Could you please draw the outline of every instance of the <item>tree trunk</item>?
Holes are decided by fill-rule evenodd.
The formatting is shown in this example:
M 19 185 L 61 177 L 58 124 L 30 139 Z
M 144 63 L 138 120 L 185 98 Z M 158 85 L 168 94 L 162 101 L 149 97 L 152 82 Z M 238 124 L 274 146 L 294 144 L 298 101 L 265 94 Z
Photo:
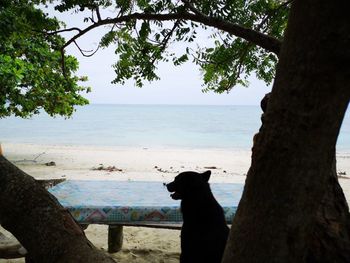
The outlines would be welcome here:
M 334 158 L 331 171 L 327 180 L 327 187 L 326 192 L 320 204 L 317 212 L 313 231 L 308 239 L 308 250 L 306 256 L 307 262 L 350 262 L 350 217 L 348 205 L 341 187 L 339 184 L 336 171 L 336 161 Z
M 223 263 L 280 262 L 350 262 L 350 224 L 348 208 L 335 174 L 334 161 L 335 145 L 340 128 L 350 97 L 350 48 L 350 28 L 347 1 L 341 0 L 335 3 L 325 0 L 294 0 L 292 6 L 284 41 L 281 49 L 276 76 L 264 121 L 264 125 L 256 138 L 253 150 L 251 167 L 248 173 L 243 195 L 234 219 L 223 260 Z
M 114 263 L 115 261 L 101 251 L 97 250 L 87 239 L 84 233 L 69 213 L 58 203 L 57 199 L 47 192 L 39 183 L 12 164 L 2 156 L 0 156 L 0 222 L 2 226 L 13 234 L 28 251 L 31 259 L 37 263 L 43 262 L 52 263 L 59 262 L 72 263 L 85 262 L 83 263 L 102 262 Z

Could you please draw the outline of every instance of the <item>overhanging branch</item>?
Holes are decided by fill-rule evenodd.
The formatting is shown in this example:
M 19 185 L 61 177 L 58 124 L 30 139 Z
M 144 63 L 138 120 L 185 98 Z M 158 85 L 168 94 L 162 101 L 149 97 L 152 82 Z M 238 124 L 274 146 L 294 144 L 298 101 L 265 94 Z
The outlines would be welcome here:
M 115 24 L 126 22 L 134 20 L 149 20 L 160 21 L 183 20 L 187 20 L 196 22 L 222 30 L 237 37 L 242 38 L 249 42 L 259 46 L 264 49 L 268 51 L 273 52 L 278 56 L 281 44 L 281 41 L 275 38 L 248 28 L 243 27 L 239 25 L 235 24 L 216 18 L 209 17 L 198 12 L 194 14 L 186 12 L 181 13 L 165 14 L 157 14 L 135 13 L 114 18 L 109 18 L 100 20 L 84 29 L 80 30 L 78 34 L 77 34 L 67 41 L 63 47 L 64 49 L 77 39 L 86 33 L 96 28 L 104 25 Z
M 221 19 L 207 16 L 197 11 L 194 15 L 190 14 L 193 18 L 190 20 L 201 23 L 208 26 L 214 27 L 221 30 L 233 35 L 239 37 L 268 51 L 274 53 L 278 56 L 282 42 L 279 40 L 273 37 L 254 30 L 252 29 L 228 22 Z

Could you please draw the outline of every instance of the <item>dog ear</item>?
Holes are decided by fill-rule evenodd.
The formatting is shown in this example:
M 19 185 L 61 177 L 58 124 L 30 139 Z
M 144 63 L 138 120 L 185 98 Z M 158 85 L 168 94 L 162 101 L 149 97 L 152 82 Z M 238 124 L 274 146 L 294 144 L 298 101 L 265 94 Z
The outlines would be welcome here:
M 208 182 L 211 174 L 211 171 L 209 170 L 201 174 L 203 179 L 207 182 Z

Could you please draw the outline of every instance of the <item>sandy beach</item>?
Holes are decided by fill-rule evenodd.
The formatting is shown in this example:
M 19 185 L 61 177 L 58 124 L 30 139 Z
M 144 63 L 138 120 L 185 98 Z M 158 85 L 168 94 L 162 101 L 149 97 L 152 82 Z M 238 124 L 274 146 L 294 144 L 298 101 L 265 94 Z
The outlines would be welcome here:
M 213 172 L 210 182 L 244 183 L 251 159 L 251 150 L 191 149 L 143 148 L 79 146 L 46 145 L 30 144 L 16 144 L 2 143 L 2 148 L 5 156 L 19 167 L 36 179 L 55 179 L 60 178 L 80 180 L 124 180 L 169 182 L 180 172 L 190 170 L 202 172 L 209 169 Z M 124 227 L 124 243 L 122 251 L 111 255 L 119 262 L 139 262 L 170 263 L 179 261 L 180 247 L 180 231 L 172 230 L 132 227 Z M 337 152 L 337 172 L 342 175 L 339 180 L 349 202 L 350 198 L 350 152 Z M 85 232 L 90 241 L 98 248 L 107 250 L 107 226 L 101 225 L 90 225 Z M 15 260 L 0 260 L 0 262 L 24 262 L 23 258 Z M 51 162 L 55 162 L 53 166 L 46 166 Z

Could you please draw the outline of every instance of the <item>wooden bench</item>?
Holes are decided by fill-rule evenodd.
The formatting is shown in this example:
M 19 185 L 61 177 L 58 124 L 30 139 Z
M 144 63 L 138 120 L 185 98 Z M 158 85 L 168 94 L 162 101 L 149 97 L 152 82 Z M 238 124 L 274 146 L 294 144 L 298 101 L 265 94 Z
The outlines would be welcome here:
M 123 241 L 123 226 L 136 226 L 175 229 L 180 229 L 182 224 L 182 216 L 180 210 L 180 202 L 171 199 L 169 193 L 161 182 L 118 181 L 104 181 L 68 180 L 49 189 L 62 205 L 69 210 L 72 215 L 79 224 L 86 227 L 90 224 L 103 224 L 108 225 L 108 252 L 113 253 L 121 249 Z M 241 197 L 243 186 L 242 184 L 220 184 L 212 183 L 211 187 L 214 195 L 223 208 L 227 222 L 231 223 Z

